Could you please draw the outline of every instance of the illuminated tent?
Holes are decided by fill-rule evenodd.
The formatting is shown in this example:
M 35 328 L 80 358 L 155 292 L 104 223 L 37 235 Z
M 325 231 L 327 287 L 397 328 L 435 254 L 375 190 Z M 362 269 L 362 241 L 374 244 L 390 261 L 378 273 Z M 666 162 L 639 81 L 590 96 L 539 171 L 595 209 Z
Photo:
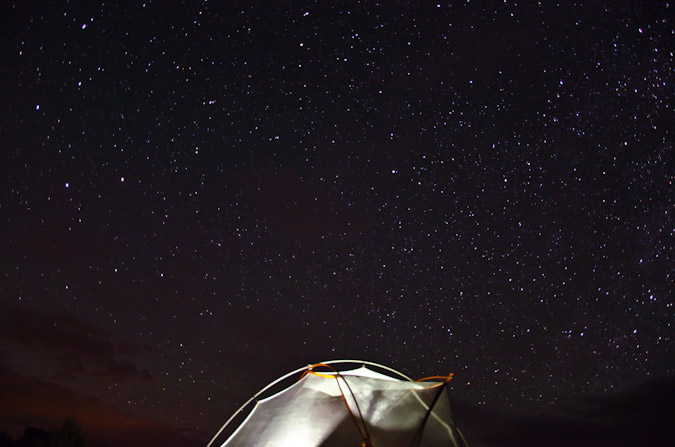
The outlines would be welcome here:
M 226 447 L 357 447 L 440 446 L 463 447 L 467 444 L 453 421 L 446 385 L 452 377 L 434 377 L 415 381 L 388 367 L 365 361 L 330 361 L 296 370 L 271 383 L 252 398 L 230 418 L 207 446 L 210 447 L 234 417 L 253 401 L 258 400 L 249 415 L 221 446 Z M 284 380 L 301 373 L 300 379 L 289 387 L 268 397 L 257 400 L 263 393 Z M 356 363 L 364 365 L 356 369 L 337 371 L 332 365 L 340 363 Z M 397 378 L 375 371 L 366 365 L 395 374 Z

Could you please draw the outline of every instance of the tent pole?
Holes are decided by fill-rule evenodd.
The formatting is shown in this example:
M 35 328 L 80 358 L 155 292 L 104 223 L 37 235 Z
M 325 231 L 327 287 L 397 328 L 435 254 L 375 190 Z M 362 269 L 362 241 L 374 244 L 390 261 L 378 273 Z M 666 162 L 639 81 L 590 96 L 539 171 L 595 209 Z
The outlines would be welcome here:
M 423 420 L 418 430 L 418 431 L 413 440 L 411 447 L 418 445 L 420 445 L 426 423 L 436 403 L 443 391 L 445 391 L 446 386 L 447 382 L 444 382 L 441 386 L 438 392 L 431 403 Z
M 207 445 L 207 447 L 210 447 L 222 432 L 237 415 L 253 401 L 258 397 L 264 392 L 275 385 L 289 377 L 308 369 L 309 365 L 295 370 L 277 379 L 266 386 L 258 392 L 242 405 L 225 423 Z
M 218 431 L 207 445 L 207 447 L 211 447 L 214 442 L 237 415 L 243 411 L 246 407 L 263 393 L 280 382 L 294 375 L 311 368 L 314 364 L 310 364 L 306 366 L 295 370 L 288 373 L 272 382 L 259 391 L 241 406 L 225 423 Z M 374 366 L 378 367 L 396 374 L 412 382 L 413 379 L 394 369 L 377 363 L 363 360 L 331 360 L 318 363 L 326 364 L 347 363 L 351 363 Z

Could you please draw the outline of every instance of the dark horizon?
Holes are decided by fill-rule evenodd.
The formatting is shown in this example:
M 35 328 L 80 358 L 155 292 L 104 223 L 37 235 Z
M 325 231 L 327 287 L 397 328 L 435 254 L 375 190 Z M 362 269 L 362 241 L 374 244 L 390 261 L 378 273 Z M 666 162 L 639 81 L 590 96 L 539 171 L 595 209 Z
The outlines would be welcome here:
M 667 446 L 672 443 L 673 428 L 670 422 L 675 406 L 675 377 L 663 377 L 630 386 L 615 393 L 601 396 L 588 396 L 581 399 L 563 402 L 536 414 L 528 414 L 479 406 L 456 400 L 452 405 L 456 423 L 471 447 L 552 446 L 593 445 L 597 447 L 611 447 L 648 445 L 654 447 Z M 13 425 L 9 426 L 0 422 L 0 433 L 6 432 L 17 441 L 25 428 L 32 427 L 48 431 L 58 430 L 66 418 L 73 417 L 82 427 L 89 445 L 104 447 L 126 445 L 130 447 L 161 443 L 166 446 L 205 446 L 216 433 L 196 433 L 185 427 L 158 424 L 150 419 L 127 417 L 131 424 L 123 425 L 112 423 L 105 426 L 85 412 L 78 415 L 68 404 L 60 407 L 65 416 L 60 421 L 55 414 L 51 420 L 42 417 L 42 425 L 31 424 L 32 414 L 18 415 Z M 249 406 L 217 439 L 216 445 L 221 445 L 243 420 L 253 406 Z M 4 394 L 0 401 L 3 408 L 11 408 L 11 393 Z M 0 390 L 5 390 L 7 371 L 0 370 Z M 34 400 L 33 405 L 45 404 L 49 399 L 49 394 L 42 394 L 42 401 Z M 121 415 L 116 409 L 109 408 L 109 415 Z M 9 419 L 4 412 L 0 421 Z M 223 416 L 223 422 L 231 415 Z
M 564 4 L 503 2 L 226 2 L 133 2 L 4 2 L 0 8 L 0 142 L 4 155 L 0 173 L 0 429 L 55 428 L 75 413 L 92 437 L 119 445 L 203 445 L 238 406 L 266 383 L 299 366 L 328 359 L 359 358 L 391 366 L 413 377 L 454 373 L 451 392 L 461 429 L 479 446 L 534 445 L 560 431 L 547 445 L 657 445 L 672 430 L 650 406 L 671 410 L 660 398 L 672 395 L 675 269 L 674 172 L 675 27 L 671 4 L 593 1 Z M 634 419 L 645 435 L 637 439 L 627 428 Z

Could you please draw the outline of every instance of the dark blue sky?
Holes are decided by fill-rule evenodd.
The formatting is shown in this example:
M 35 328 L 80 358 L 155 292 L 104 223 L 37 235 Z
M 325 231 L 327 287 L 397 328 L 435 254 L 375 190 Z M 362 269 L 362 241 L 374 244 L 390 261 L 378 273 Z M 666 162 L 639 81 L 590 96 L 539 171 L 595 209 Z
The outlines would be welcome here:
M 99 439 L 118 433 L 117 443 L 160 442 L 160 433 L 180 433 L 177 446 L 207 440 L 238 405 L 274 377 L 305 364 L 336 358 L 361 358 L 388 364 L 413 376 L 455 373 L 451 395 L 470 442 L 495 445 L 532 442 L 495 425 L 487 436 L 476 421 L 487 419 L 557 430 L 559 421 L 584 421 L 578 435 L 601 431 L 581 403 L 599 402 L 600 414 L 613 414 L 616 402 L 648 402 L 672 390 L 674 301 L 673 120 L 675 28 L 669 3 L 585 2 L 566 3 L 462 2 L 444 3 L 390 2 L 144 2 L 16 2 L 2 5 L 0 141 L 4 156 L 0 168 L 0 271 L 0 384 L 6 391 L 0 429 L 14 431 L 26 425 L 54 426 L 74 412 Z

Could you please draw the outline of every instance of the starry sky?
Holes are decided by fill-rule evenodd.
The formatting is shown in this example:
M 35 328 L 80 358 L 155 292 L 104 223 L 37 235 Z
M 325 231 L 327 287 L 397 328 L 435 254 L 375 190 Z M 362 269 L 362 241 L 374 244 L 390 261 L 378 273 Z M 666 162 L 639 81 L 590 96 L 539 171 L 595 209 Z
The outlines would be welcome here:
M 454 372 L 451 394 L 458 423 L 474 446 L 549 445 L 656 445 L 673 431 L 663 416 L 675 401 L 675 257 L 674 182 L 675 7 L 667 2 L 455 2 L 149 1 L 3 2 L 1 8 L 0 215 L 0 429 L 18 434 L 24 426 L 57 427 L 67 415 L 75 413 L 97 445 L 204 445 L 236 408 L 263 385 L 298 366 L 336 358 L 360 358 L 386 364 L 416 377 Z

